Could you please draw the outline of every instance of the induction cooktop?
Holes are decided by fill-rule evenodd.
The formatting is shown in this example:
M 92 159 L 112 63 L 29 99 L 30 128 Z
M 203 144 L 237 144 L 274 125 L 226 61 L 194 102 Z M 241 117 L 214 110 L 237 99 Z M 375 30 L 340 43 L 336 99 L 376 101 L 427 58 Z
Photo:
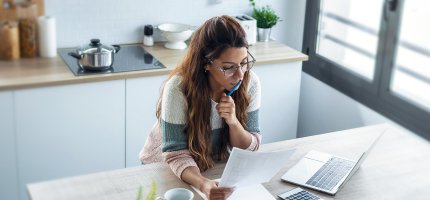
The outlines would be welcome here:
M 67 53 L 71 52 L 75 52 L 77 50 L 74 48 L 63 48 L 58 50 L 59 54 L 72 72 L 76 76 L 88 75 L 104 73 L 114 73 L 132 71 L 154 69 L 160 69 L 166 67 L 142 47 L 138 45 L 129 45 L 125 46 L 121 45 L 121 49 L 114 55 L 114 61 L 112 67 L 106 70 L 101 71 L 85 70 L 81 69 L 78 64 L 78 60 Z

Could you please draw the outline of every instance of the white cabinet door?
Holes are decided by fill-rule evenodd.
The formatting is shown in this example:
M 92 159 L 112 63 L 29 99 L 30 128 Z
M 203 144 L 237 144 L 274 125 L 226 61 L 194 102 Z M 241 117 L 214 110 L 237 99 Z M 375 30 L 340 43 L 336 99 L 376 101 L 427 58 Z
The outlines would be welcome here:
M 13 92 L 9 91 L 0 92 L 0 159 L 1 157 L 0 166 L 0 199 L 6 199 L 11 200 L 18 199 L 17 173 L 16 158 L 16 144 L 14 126 L 13 96 Z
M 80 175 L 125 167 L 125 80 L 110 81 L 50 87 L 19 90 L 15 92 L 16 129 L 18 161 L 20 199 L 27 199 L 26 189 L 25 187 L 28 183 L 71 176 Z
M 138 158 L 139 152 L 143 146 L 149 132 L 156 120 L 155 112 L 157 103 L 160 93 L 160 89 L 163 83 L 167 79 L 168 75 L 162 76 L 154 76 L 130 79 L 126 79 L 126 145 L 126 167 L 130 167 L 140 165 L 141 163 Z
M 262 136 L 262 142 L 267 143 L 296 138 L 297 134 L 297 129 L 299 104 L 301 77 L 301 62 L 292 62 L 294 63 L 274 64 L 268 64 L 254 67 L 253 71 L 259 76 L 261 84 L 261 98 L 260 121 L 260 125 Z

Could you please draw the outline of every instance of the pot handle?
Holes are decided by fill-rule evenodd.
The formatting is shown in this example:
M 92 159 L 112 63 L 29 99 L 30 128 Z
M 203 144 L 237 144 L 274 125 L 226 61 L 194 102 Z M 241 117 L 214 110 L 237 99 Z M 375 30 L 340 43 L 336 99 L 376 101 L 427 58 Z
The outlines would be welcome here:
M 79 60 L 82 58 L 82 55 L 79 54 L 74 52 L 69 52 L 68 55 L 73 57 Z
M 111 45 L 114 47 L 115 51 L 114 53 L 116 53 L 122 48 L 118 45 Z

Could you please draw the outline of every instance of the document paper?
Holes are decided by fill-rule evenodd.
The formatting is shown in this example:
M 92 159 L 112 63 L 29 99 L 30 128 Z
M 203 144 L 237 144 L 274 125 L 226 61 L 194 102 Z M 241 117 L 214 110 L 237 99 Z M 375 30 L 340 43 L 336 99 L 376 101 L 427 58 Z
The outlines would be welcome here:
M 236 188 L 232 194 L 227 200 L 276 200 L 267 190 L 263 185 L 259 184 L 258 185 L 248 186 L 244 187 Z M 207 198 L 205 194 L 204 194 L 199 190 L 192 186 L 191 187 L 205 200 L 207 200 Z
M 283 167 L 284 167 L 287 161 L 293 153 L 294 153 L 295 149 L 286 150 L 269 152 L 254 152 L 243 150 L 237 148 L 233 148 L 233 150 L 228 160 L 220 181 L 219 184 L 220 187 L 242 187 L 256 185 L 267 182 Z

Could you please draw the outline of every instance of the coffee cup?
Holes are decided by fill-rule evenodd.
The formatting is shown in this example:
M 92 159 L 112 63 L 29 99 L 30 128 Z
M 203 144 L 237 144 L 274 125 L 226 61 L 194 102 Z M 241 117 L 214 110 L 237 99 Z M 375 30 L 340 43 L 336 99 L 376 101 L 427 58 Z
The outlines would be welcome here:
M 192 200 L 194 196 L 193 192 L 190 191 L 190 190 L 183 188 L 174 188 L 165 192 L 164 197 L 157 197 L 157 200 Z

